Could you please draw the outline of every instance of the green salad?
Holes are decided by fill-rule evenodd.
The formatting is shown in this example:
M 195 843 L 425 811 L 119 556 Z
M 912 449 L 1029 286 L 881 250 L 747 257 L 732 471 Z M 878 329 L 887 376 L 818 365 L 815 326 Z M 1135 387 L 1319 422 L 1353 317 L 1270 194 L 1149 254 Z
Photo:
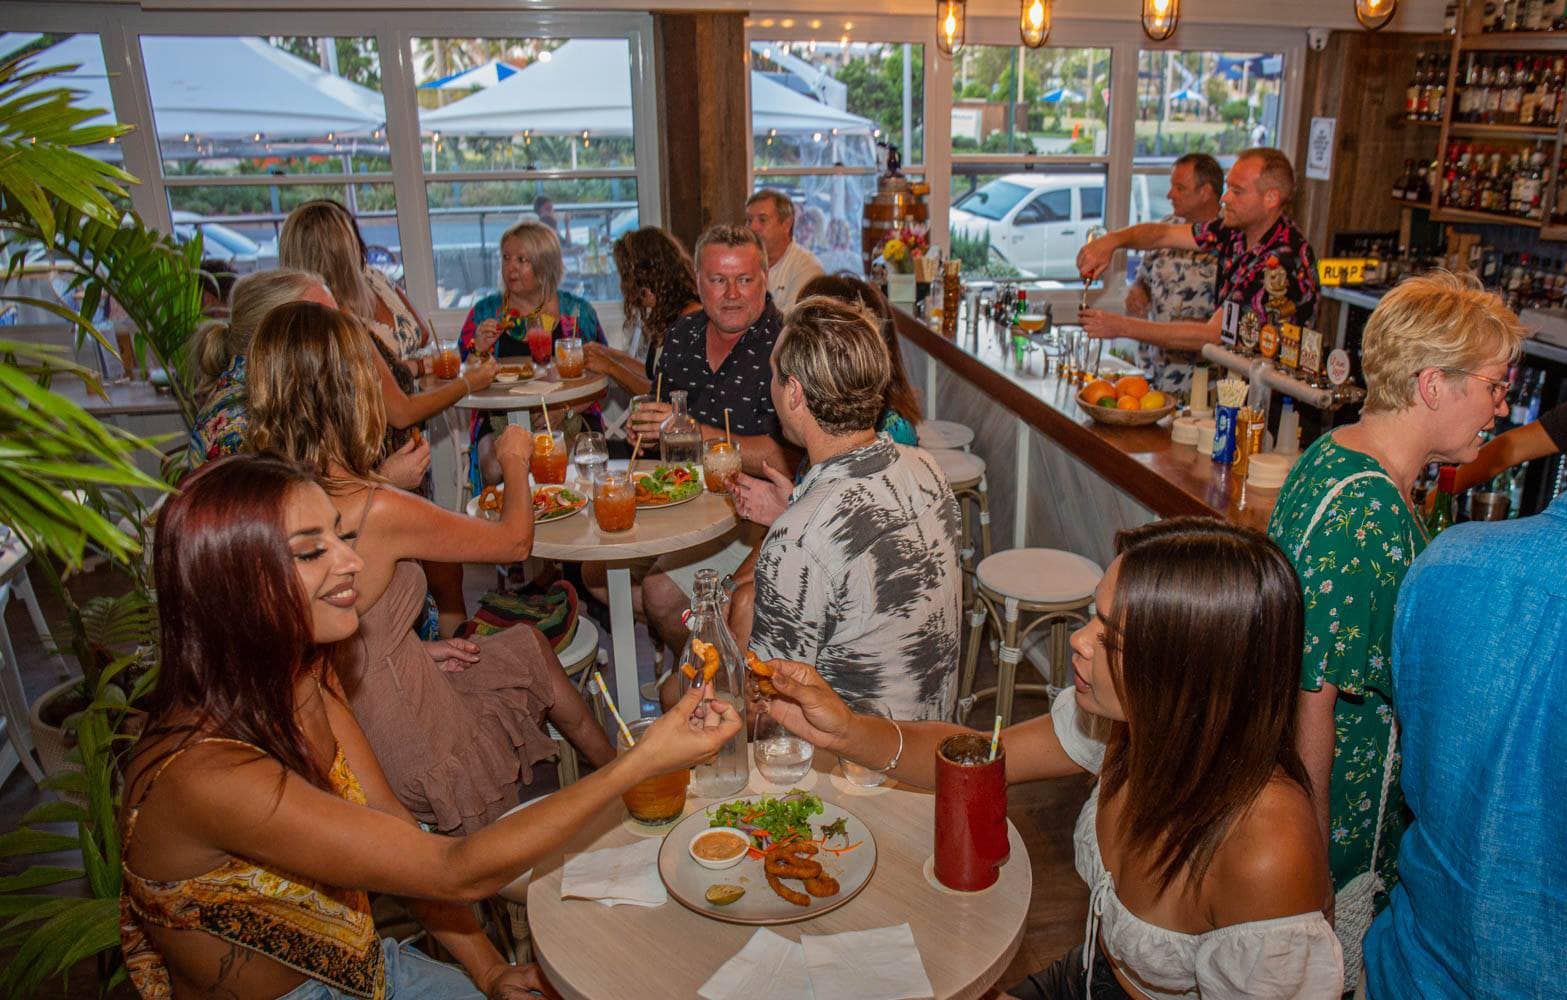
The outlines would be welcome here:
M 765 796 L 755 800 L 741 800 L 725 803 L 710 811 L 710 826 L 735 828 L 749 833 L 756 849 L 763 850 L 785 841 L 813 839 L 810 823 L 811 817 L 822 814 L 825 807 L 819 797 L 803 791 L 795 790 L 779 797 Z
M 660 464 L 649 473 L 637 472 L 635 491 L 637 506 L 663 506 L 681 502 L 699 494 L 702 489 L 702 482 L 698 473 L 690 467 L 679 465 L 664 465 Z

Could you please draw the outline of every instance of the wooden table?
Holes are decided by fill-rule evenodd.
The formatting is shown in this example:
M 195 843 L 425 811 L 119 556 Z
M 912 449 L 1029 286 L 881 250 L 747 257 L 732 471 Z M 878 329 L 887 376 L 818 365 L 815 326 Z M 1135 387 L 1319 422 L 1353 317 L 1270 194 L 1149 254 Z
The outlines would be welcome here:
M 611 619 L 610 625 L 617 695 L 621 712 L 628 720 L 641 716 L 631 591 L 630 566 L 633 561 L 687 550 L 722 537 L 739 522 L 728 496 L 704 492 L 691 502 L 667 508 L 638 508 L 634 527 L 627 532 L 602 533 L 590 508 L 581 514 L 537 525 L 532 555 L 557 561 L 605 562 Z
M 768 928 L 787 938 L 873 929 L 908 922 L 937 998 L 961 1000 L 978 997 L 997 982 L 1019 950 L 1030 901 L 1032 874 L 1026 848 L 1016 827 L 1008 825 L 1011 855 L 996 884 L 980 894 L 958 895 L 935 889 L 922 874 L 925 861 L 933 855 L 933 795 L 896 786 L 882 795 L 843 795 L 822 772 L 813 793 L 854 813 L 868 825 L 876 839 L 878 866 L 866 888 L 849 903 L 818 918 Z M 672 899 L 662 907 L 604 906 L 597 902 L 559 898 L 565 855 L 632 844 L 639 838 L 621 825 L 625 812 L 618 805 L 577 833 L 562 851 L 539 862 L 528 890 L 528 914 L 537 958 L 553 985 L 569 1000 L 607 1000 L 638 996 L 690 998 L 717 969 L 741 950 L 758 928 L 715 921 L 688 910 Z M 823 772 L 834 764 L 832 755 L 818 751 L 815 767 Z M 706 808 L 708 800 L 692 800 L 692 806 Z

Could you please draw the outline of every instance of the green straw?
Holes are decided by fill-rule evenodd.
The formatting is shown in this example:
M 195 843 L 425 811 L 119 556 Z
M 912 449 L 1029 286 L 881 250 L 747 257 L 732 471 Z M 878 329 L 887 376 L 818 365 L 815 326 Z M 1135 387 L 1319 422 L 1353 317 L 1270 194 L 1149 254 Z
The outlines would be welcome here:
M 988 760 L 992 762 L 996 759 L 999 746 L 999 738 L 1002 726 L 1002 716 L 998 714 L 994 718 L 993 731 Z

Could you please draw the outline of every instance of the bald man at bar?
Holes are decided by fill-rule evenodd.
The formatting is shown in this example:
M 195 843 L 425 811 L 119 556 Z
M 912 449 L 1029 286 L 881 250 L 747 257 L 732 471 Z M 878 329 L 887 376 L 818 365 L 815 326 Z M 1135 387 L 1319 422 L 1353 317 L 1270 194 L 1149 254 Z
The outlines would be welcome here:
M 1282 152 L 1267 146 L 1243 150 L 1227 174 L 1220 219 L 1192 225 L 1149 223 L 1127 227 L 1085 244 L 1078 253 L 1078 270 L 1085 280 L 1097 279 L 1107 270 L 1116 251 L 1126 249 L 1168 249 L 1201 250 L 1216 255 L 1218 263 L 1216 310 L 1208 320 L 1150 321 L 1096 309 L 1082 311 L 1079 318 L 1086 333 L 1093 338 L 1126 337 L 1169 350 L 1199 351 L 1205 343 L 1219 343 L 1224 303 L 1235 302 L 1256 314 L 1262 323 L 1310 325 L 1318 297 L 1317 260 L 1303 233 L 1286 212 L 1296 187 L 1293 168 Z

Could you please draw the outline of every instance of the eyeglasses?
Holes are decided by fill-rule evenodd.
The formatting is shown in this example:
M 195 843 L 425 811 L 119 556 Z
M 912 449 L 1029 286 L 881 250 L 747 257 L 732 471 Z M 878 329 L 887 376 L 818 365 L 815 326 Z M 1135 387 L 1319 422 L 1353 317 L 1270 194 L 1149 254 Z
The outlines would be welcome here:
M 1495 379 L 1470 370 L 1449 367 L 1440 369 L 1443 373 L 1461 375 L 1481 381 L 1487 384 L 1489 388 L 1493 405 L 1501 403 L 1509 397 L 1513 388 L 1512 384 L 1504 380 Z

